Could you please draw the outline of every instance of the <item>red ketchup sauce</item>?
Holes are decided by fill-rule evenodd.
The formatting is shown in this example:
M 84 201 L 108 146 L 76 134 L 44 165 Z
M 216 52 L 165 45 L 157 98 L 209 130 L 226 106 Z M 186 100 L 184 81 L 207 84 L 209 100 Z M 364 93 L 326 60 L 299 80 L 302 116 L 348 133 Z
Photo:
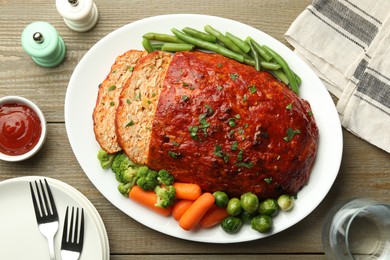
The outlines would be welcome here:
M 26 153 L 33 149 L 33 148 L 38 142 L 40 138 L 42 129 L 41 126 L 41 122 L 37 114 L 27 105 L 13 103 L 15 104 L 6 104 L 0 105 L 0 152 L 9 155 L 21 155 Z

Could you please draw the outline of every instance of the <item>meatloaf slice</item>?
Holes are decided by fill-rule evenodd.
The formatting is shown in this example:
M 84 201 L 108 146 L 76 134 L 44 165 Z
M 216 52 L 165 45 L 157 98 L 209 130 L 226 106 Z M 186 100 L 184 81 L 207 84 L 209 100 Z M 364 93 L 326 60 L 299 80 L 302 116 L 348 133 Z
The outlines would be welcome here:
M 225 191 L 231 196 L 239 196 L 246 192 L 253 192 L 261 198 L 272 198 L 284 193 L 295 194 L 307 183 L 316 156 L 319 133 L 309 103 L 300 98 L 285 85 L 266 72 L 258 72 L 254 68 L 216 54 L 210 54 L 199 52 L 183 52 L 176 53 L 170 65 L 153 119 L 152 132 L 148 134 L 148 140 L 142 139 L 144 135 L 140 136 L 139 142 L 142 143 L 143 155 L 148 151 L 146 163 L 151 169 L 167 169 L 172 173 L 177 181 L 195 183 L 199 184 L 204 191 Z M 152 122 L 148 121 L 148 128 Z
M 139 59 L 147 54 L 147 52 L 135 50 L 131 50 L 117 57 L 114 64 L 113 64 L 109 73 L 103 82 L 99 86 L 98 94 L 95 107 L 93 113 L 93 120 L 94 124 L 93 126 L 95 137 L 101 148 L 109 153 L 113 153 L 117 152 L 121 149 L 118 144 L 115 128 L 115 123 L 116 109 L 119 103 L 119 96 L 124 84 L 132 74 L 133 69 Z
M 131 76 L 127 82 L 121 93 L 117 110 L 115 125 L 119 144 L 128 157 L 135 162 L 141 164 L 145 164 L 149 148 L 152 125 L 152 123 L 167 70 L 172 58 L 171 54 L 160 51 L 155 51 L 140 59 L 138 63 L 135 67 Z

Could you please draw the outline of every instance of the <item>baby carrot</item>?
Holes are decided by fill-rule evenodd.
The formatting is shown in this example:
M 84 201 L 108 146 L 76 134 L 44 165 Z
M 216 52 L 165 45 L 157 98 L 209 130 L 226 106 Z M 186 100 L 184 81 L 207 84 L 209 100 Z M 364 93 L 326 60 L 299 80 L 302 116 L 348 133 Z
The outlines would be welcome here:
M 160 214 L 164 216 L 168 216 L 172 213 L 172 208 L 170 207 L 165 209 L 154 205 L 157 203 L 157 196 L 155 192 L 153 191 L 146 191 L 139 187 L 139 186 L 135 185 L 130 191 L 129 194 L 129 198 L 152 210 L 155 212 Z
M 179 220 L 184 213 L 194 202 L 195 201 L 189 200 L 180 200 L 174 204 L 172 210 L 172 216 L 173 216 L 175 220 L 179 221 Z
M 214 204 L 215 200 L 214 196 L 210 193 L 209 192 L 205 192 L 196 200 L 194 202 L 185 212 L 179 221 L 179 226 L 185 230 L 190 230 L 198 224 L 198 223 L 206 213 Z
M 213 205 L 207 212 L 201 220 L 200 219 L 199 225 L 203 228 L 209 228 L 215 225 L 220 223 L 222 220 L 228 216 L 228 214 L 226 210 L 226 208 L 221 208 L 215 205 Z
M 177 182 L 173 183 L 174 188 L 175 186 L 176 192 L 176 198 L 178 199 L 195 200 L 201 196 L 202 192 L 200 186 L 196 184 L 190 183 L 184 183 Z

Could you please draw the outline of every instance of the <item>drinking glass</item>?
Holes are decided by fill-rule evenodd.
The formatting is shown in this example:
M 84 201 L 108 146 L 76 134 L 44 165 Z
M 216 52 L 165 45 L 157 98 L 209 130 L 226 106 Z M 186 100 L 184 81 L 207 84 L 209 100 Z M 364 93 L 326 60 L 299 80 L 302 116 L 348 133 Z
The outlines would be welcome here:
M 355 198 L 335 205 L 329 212 L 323 227 L 322 238 L 323 248 L 326 256 L 330 259 L 390 259 L 390 205 L 364 198 Z

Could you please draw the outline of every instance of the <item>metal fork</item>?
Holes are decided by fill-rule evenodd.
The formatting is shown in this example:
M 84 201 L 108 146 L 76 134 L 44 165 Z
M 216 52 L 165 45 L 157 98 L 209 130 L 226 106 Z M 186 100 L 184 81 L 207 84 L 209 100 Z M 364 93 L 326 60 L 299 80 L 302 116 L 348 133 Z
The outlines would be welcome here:
M 57 232 L 59 224 L 57 211 L 56 207 L 51 190 L 46 179 L 44 179 L 46 190 L 43 185 L 42 180 L 38 180 L 40 185 L 39 187 L 37 181 L 34 180 L 36 193 L 33 187 L 32 182 L 29 183 L 30 185 L 31 194 L 35 212 L 36 218 L 40 232 L 46 237 L 48 241 L 49 249 L 50 259 L 55 260 L 54 245 L 54 237 Z
M 67 207 L 66 212 L 64 223 L 62 239 L 61 248 L 61 255 L 63 260 L 75 260 L 79 259 L 83 247 L 84 233 L 84 212 L 82 207 L 81 209 L 81 218 L 79 222 L 79 208 L 76 208 L 76 212 L 74 212 L 74 207 L 72 207 L 72 211 L 68 214 L 69 207 Z M 70 213 L 70 226 L 68 229 L 68 217 Z

